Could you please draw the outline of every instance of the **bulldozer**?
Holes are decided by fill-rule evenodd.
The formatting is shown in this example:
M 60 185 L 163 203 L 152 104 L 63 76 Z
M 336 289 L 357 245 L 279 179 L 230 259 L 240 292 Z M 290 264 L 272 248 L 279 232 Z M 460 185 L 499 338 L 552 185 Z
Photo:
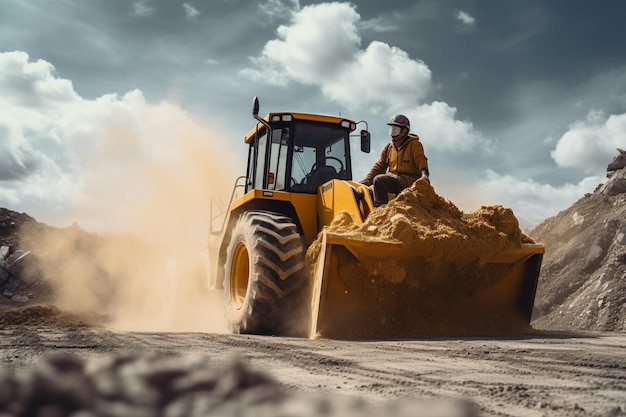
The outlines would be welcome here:
M 489 284 L 479 290 L 451 296 L 431 286 L 430 292 L 407 285 L 377 282 L 365 266 L 378 259 L 403 259 L 418 271 L 423 266 L 420 253 L 407 253 L 400 242 L 360 239 L 330 232 L 326 228 L 339 214 L 348 215 L 353 223 L 362 224 L 375 209 L 370 188 L 352 180 L 351 138 L 359 137 L 361 152 L 370 153 L 371 136 L 364 121 L 358 122 L 343 117 L 291 112 L 274 112 L 259 117 L 259 100 L 254 97 L 252 116 L 257 122 L 244 139 L 248 147 L 247 173 L 236 180 L 226 212 L 216 215 L 211 211 L 209 250 L 210 265 L 209 288 L 223 290 L 226 317 L 231 332 L 296 337 L 347 339 L 370 339 L 462 335 L 493 334 L 495 328 L 504 333 L 519 330 L 512 322 L 529 325 L 543 253 L 543 245 L 529 244 L 493 255 L 490 261 L 474 267 L 472 274 L 490 274 Z M 315 241 L 319 247 L 314 266 L 307 262 L 307 250 Z M 362 268 L 349 272 L 345 267 L 346 260 Z M 442 268 L 448 275 L 456 273 L 449 268 Z M 366 127 L 355 133 L 361 122 Z

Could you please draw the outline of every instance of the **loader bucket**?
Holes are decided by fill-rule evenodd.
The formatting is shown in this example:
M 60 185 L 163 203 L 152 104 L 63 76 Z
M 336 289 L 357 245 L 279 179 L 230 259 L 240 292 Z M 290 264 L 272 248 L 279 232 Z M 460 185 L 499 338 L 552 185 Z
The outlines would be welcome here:
M 330 233 L 323 230 L 320 250 L 314 270 L 312 313 L 310 336 L 338 339 L 378 339 L 428 337 L 495 336 L 521 334 L 530 330 L 530 322 L 544 246 L 537 244 L 523 244 L 519 247 L 494 253 L 486 262 L 461 265 L 454 264 L 434 265 L 418 253 L 407 252 L 401 242 L 372 240 Z

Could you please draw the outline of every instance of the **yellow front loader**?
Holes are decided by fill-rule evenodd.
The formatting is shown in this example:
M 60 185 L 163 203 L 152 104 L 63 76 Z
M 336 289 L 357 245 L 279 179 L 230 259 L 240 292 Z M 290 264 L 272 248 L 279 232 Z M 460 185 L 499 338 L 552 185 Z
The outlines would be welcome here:
M 396 282 L 377 279 L 381 275 L 371 267 L 379 261 L 396 260 L 411 273 L 430 267 L 421 254 L 407 251 L 399 241 L 358 237 L 332 232 L 325 228 L 339 215 L 348 216 L 353 224 L 363 224 L 374 209 L 370 189 L 352 180 L 350 139 L 358 124 L 347 118 L 288 112 L 273 112 L 262 118 L 258 116 L 259 103 L 255 97 L 252 116 L 259 122 L 244 138 L 249 148 L 247 174 L 236 182 L 228 209 L 218 227 L 211 228 L 209 254 L 211 261 L 210 287 L 223 290 L 227 320 L 232 332 L 288 336 L 357 339 L 497 334 L 518 332 L 521 323 L 527 326 L 530 321 L 543 249 L 541 245 L 530 244 L 494 253 L 490 260 L 471 266 L 472 271 L 455 271 L 452 266 L 437 267 L 436 271 L 445 271 L 442 276 L 428 276 L 429 285 L 417 285 L 421 279 L 418 273 L 411 281 Z M 452 282 L 456 273 L 461 280 L 466 273 L 490 275 L 485 285 L 452 294 L 436 282 Z M 368 130 L 360 130 L 361 151 L 370 152 L 370 136 Z

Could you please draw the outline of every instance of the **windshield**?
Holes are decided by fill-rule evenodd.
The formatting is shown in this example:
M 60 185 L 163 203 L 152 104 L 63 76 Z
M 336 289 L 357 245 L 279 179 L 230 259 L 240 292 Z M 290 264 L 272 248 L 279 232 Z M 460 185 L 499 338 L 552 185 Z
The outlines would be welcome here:
M 294 141 L 291 171 L 291 190 L 296 191 L 313 193 L 317 192 L 317 187 L 333 178 L 344 179 L 351 179 L 348 138 L 349 130 L 334 124 L 323 124 L 318 122 L 296 121 L 294 128 Z
M 246 192 L 252 189 L 284 190 L 307 193 L 316 193 L 318 187 L 331 179 L 351 180 L 349 140 L 349 129 L 343 128 L 337 124 L 300 120 L 296 119 L 287 123 L 275 124 L 268 134 L 267 129 L 263 128 L 257 131 L 255 140 L 250 142 L 246 188 Z

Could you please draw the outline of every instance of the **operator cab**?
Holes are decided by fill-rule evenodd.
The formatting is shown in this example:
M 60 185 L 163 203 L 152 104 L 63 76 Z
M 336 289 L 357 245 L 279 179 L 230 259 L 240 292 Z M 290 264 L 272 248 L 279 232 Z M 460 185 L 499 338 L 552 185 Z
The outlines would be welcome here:
M 258 102 L 256 98 L 253 114 L 260 123 L 246 136 L 245 141 L 250 145 L 246 178 L 246 192 L 257 189 L 316 194 L 319 186 L 332 179 L 352 180 L 349 135 L 357 128 L 354 121 L 338 117 L 297 113 L 270 113 L 264 118 L 258 117 Z M 361 150 L 369 152 L 369 132 L 361 131 Z

